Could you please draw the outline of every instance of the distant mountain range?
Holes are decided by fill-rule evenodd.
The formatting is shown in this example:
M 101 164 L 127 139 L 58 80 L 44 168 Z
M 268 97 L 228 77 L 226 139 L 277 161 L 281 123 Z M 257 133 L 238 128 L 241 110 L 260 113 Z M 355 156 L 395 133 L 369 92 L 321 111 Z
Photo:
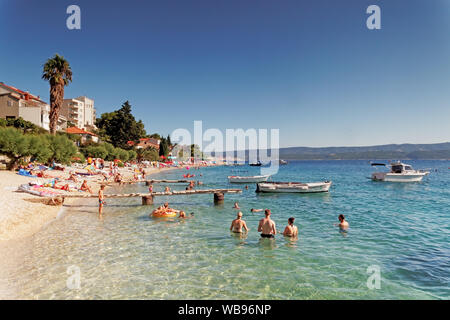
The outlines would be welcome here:
M 279 158 L 286 160 L 416 160 L 420 159 L 439 160 L 445 159 L 450 160 L 450 141 L 445 143 L 427 144 L 395 144 L 371 146 L 351 147 L 291 147 L 279 149 Z M 249 150 L 245 150 L 245 158 L 248 162 Z M 240 157 L 236 151 L 234 157 Z M 215 156 L 214 152 L 210 155 Z
M 445 143 L 429 144 L 396 144 L 356 147 L 326 147 L 322 148 L 302 147 L 298 147 L 280 148 L 279 153 L 280 159 L 293 160 L 355 160 L 359 159 L 363 160 L 390 159 L 412 160 L 417 159 L 450 159 L 450 142 Z

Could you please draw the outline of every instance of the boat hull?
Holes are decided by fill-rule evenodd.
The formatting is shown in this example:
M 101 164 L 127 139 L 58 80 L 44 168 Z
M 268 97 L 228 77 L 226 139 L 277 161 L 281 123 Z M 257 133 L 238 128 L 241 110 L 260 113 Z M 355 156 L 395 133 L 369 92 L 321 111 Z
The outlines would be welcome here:
M 230 183 L 254 183 L 265 182 L 271 176 L 269 175 L 266 175 L 262 176 L 245 177 L 235 176 L 229 176 L 228 178 Z
M 315 193 L 328 192 L 331 186 L 332 182 L 318 182 L 314 183 L 258 183 L 256 192 L 269 193 Z
M 372 180 L 376 181 L 393 182 L 418 182 L 422 181 L 423 177 L 427 175 L 429 173 L 427 172 L 421 172 L 404 174 L 400 173 L 401 174 L 395 173 L 386 173 L 381 172 L 377 173 L 373 173 L 372 176 Z

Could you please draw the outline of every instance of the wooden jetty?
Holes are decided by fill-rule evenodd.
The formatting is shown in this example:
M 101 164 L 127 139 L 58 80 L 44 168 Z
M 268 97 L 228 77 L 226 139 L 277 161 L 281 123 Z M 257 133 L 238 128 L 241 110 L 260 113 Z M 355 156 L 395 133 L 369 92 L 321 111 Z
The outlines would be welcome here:
M 145 183 L 148 187 L 150 184 L 165 183 L 170 184 L 185 183 L 189 183 L 193 181 L 196 182 L 193 180 L 185 180 L 187 179 L 179 180 L 174 180 L 160 179 L 162 180 L 150 179 L 152 180 L 148 180 L 128 181 L 123 181 L 119 183 L 117 182 L 110 182 L 106 183 L 106 185 L 115 184 L 128 184 L 141 183 Z
M 223 202 L 225 193 L 242 193 L 242 189 L 205 189 L 203 190 L 190 190 L 176 191 L 164 192 L 142 193 L 135 193 L 113 194 L 104 194 L 104 198 L 117 198 L 142 197 L 142 205 L 149 205 L 153 204 L 153 198 L 156 196 L 167 196 L 184 195 L 207 194 L 214 194 L 214 203 L 218 204 Z M 98 195 L 94 194 L 71 194 L 67 195 L 62 195 L 54 198 L 98 198 Z

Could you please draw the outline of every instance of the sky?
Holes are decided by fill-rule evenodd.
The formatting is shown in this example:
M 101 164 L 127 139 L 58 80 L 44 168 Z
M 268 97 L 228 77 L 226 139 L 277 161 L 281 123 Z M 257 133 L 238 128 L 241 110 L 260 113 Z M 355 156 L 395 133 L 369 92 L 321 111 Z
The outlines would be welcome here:
M 397 143 L 433 143 L 450 141 L 450 0 L 394 0 L 384 1 L 368 0 L 308 0 L 258 0 L 246 1 L 232 0 L 128 1 L 0 0 L 0 81 L 41 96 L 42 100 L 49 101 L 49 86 L 41 77 L 43 63 L 57 52 L 70 62 L 74 81 L 66 88 L 65 98 L 73 98 L 84 95 L 94 99 L 98 115 L 118 109 L 127 100 L 131 103 L 133 114 L 144 122 L 147 132 L 167 135 L 179 127 L 193 131 L 193 120 L 203 120 L 203 128 L 234 129 L 280 129 L 280 146 L 355 146 Z M 69 30 L 66 26 L 67 6 L 77 4 L 81 10 L 81 30 Z M 369 30 L 366 25 L 368 6 L 373 4 L 381 7 L 381 30 Z

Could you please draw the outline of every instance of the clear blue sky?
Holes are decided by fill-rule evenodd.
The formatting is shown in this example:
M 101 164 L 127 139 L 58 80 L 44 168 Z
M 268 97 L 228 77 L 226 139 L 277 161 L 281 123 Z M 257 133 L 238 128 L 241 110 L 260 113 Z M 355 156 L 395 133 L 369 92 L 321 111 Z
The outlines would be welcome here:
M 178 128 L 192 129 L 194 120 L 203 120 L 204 128 L 280 128 L 281 146 L 346 146 L 394 143 L 428 143 L 450 141 L 450 0 L 416 1 L 336 0 L 282 1 L 203 0 L 155 1 L 0 0 L 0 28 L 2 37 L 0 55 L 0 80 L 38 95 L 48 102 L 49 86 L 40 78 L 44 61 L 58 52 L 68 59 L 74 72 L 73 81 L 66 89 L 66 97 L 85 95 L 94 98 L 98 114 L 115 110 L 127 99 L 131 102 L 135 116 L 144 121 L 147 131 L 167 134 Z M 81 7 L 82 30 L 69 31 L 66 27 L 66 7 L 74 3 Z M 381 30 L 367 30 L 365 10 L 371 3 L 381 6 Z

